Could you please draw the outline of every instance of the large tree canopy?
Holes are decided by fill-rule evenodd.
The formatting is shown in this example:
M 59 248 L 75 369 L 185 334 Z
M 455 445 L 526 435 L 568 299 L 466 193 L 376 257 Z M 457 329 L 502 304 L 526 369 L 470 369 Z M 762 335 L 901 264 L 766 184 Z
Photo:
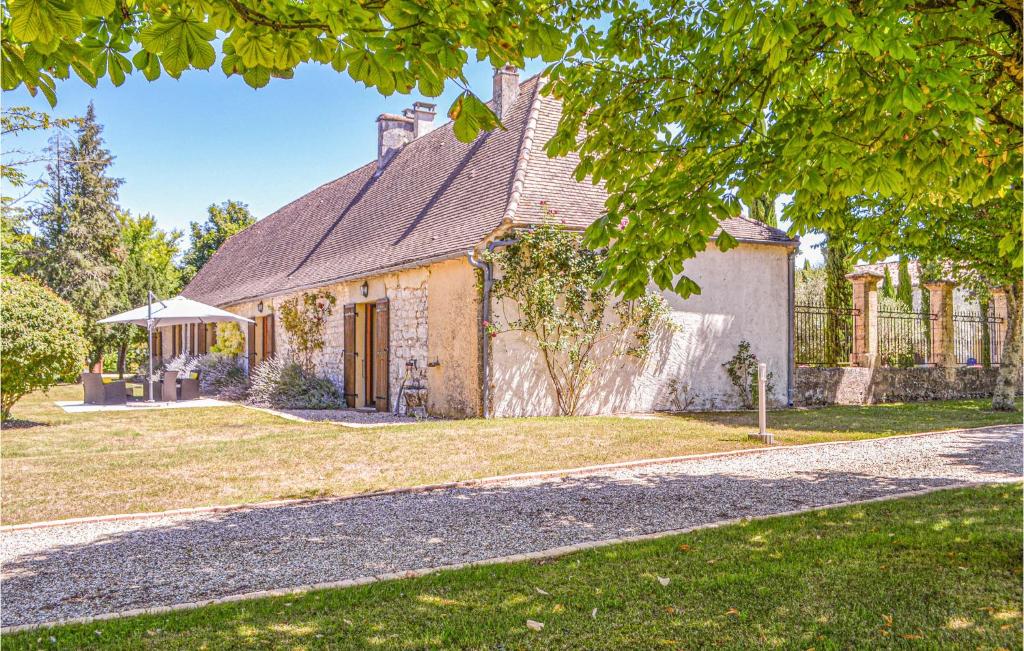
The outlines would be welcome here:
M 8 90 L 24 84 L 31 93 L 42 92 L 53 105 L 56 101 L 55 81 L 74 74 L 92 86 L 105 76 L 118 86 L 136 69 L 151 81 L 164 73 L 176 78 L 189 69 L 210 69 L 218 61 L 215 44 L 221 47 L 220 68 L 228 75 L 240 75 L 254 89 L 266 85 L 272 77 L 291 77 L 296 66 L 304 62 L 325 63 L 384 94 L 418 92 L 429 97 L 440 95 L 448 78 L 465 85 L 462 72 L 470 51 L 498 66 L 508 63 L 522 66 L 526 58 L 541 56 L 550 61 L 562 55 L 568 36 L 554 26 L 555 5 L 544 0 L 508 0 L 503 2 L 380 0 L 307 0 L 303 2 L 264 2 L 254 0 L 4 0 L 2 15 L 2 88 Z M 474 137 L 479 129 L 495 126 L 495 118 L 469 90 L 453 106 L 453 117 Z
M 548 151 L 554 155 L 579 150 L 582 161 L 577 175 L 604 182 L 611 194 L 606 217 L 589 229 L 589 244 L 610 247 L 610 274 L 627 296 L 641 295 L 650 274 L 660 287 L 673 287 L 685 296 L 697 287 L 680 273 L 686 260 L 705 247 L 719 220 L 740 213 L 740 203 L 765 194 L 793 194 L 783 214 L 799 232 L 832 230 L 850 198 L 894 199 L 911 210 L 929 207 L 927 226 L 956 228 L 957 213 L 938 208 L 981 204 L 1005 196 L 1020 204 L 1022 70 L 1020 0 L 894 0 L 842 3 L 825 0 L 700 0 L 696 1 L 652 0 L 647 7 L 607 0 L 611 21 L 608 29 L 589 28 L 578 36 L 565 59 L 553 67 L 548 91 L 565 100 L 565 118 Z M 870 254 L 883 255 L 899 250 L 899 232 L 889 226 L 887 216 L 876 212 L 853 223 L 859 242 L 871 242 Z M 1022 226 L 1018 217 L 992 225 L 1000 264 L 1020 267 Z M 732 246 L 731 238 L 719 237 L 719 247 Z
M 207 208 L 208 215 L 205 223 L 190 222 L 190 248 L 184 253 L 182 261 L 183 265 L 182 272 L 185 284 L 190 281 L 228 238 L 255 223 L 255 219 L 245 203 L 233 200 L 227 200 L 220 204 L 212 204 Z

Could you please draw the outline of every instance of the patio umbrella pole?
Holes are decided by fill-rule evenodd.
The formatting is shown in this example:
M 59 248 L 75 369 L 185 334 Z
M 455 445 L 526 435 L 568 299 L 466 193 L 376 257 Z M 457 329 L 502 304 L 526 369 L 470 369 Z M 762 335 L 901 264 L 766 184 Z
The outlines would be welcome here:
M 154 402 L 153 361 L 153 324 L 152 311 L 153 293 L 148 290 L 147 317 L 148 345 L 148 376 L 147 380 L 149 385 L 148 399 L 147 402 Z

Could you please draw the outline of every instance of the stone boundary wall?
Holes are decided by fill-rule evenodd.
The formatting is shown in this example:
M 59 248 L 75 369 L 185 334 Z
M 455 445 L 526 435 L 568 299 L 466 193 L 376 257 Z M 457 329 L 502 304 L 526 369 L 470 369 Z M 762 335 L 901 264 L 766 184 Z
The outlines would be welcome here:
M 999 368 L 965 367 L 866 368 L 862 367 L 818 368 L 813 367 L 797 367 L 795 377 L 793 400 L 796 406 L 850 405 L 991 397 Z

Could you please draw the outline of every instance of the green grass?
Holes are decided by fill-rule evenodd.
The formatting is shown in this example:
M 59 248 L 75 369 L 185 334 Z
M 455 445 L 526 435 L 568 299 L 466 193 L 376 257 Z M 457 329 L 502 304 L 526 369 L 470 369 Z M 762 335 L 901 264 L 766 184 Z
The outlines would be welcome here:
M 294 422 L 243 407 L 65 414 L 52 401 L 82 399 L 80 386 L 61 386 L 46 394 L 29 395 L 14 407 L 14 417 L 40 426 L 4 429 L 0 465 L 3 477 L 2 522 L 8 524 L 97 515 L 262 501 L 279 498 L 329 496 L 514 473 L 758 447 L 746 436 L 756 428 L 756 414 L 748 412 L 627 417 L 547 418 L 423 422 L 406 426 L 353 429 L 327 423 Z M 989 411 L 985 400 L 777 411 L 768 416 L 778 445 L 872 438 L 914 432 L 1019 422 L 1020 414 Z
M 938 492 L 926 496 L 788 516 L 577 553 L 554 561 L 487 566 L 353 588 L 214 606 L 191 611 L 62 627 L 5 637 L 4 648 L 189 649 L 286 648 L 293 649 L 516 649 L 807 648 L 1021 649 L 1021 488 L 1006 485 Z M 526 628 L 528 618 L 545 624 L 540 632 Z M 657 577 L 671 579 L 663 587 Z

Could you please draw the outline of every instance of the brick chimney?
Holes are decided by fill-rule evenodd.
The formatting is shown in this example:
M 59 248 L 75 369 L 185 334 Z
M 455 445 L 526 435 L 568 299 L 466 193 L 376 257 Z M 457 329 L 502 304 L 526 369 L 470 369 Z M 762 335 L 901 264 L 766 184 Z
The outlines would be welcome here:
M 492 97 L 494 104 L 494 111 L 500 120 L 505 120 L 519 93 L 519 75 L 517 69 L 509 64 L 494 70 L 493 81 L 493 92 Z
M 378 171 L 382 170 L 398 151 L 407 143 L 430 132 L 434 127 L 435 109 L 436 105 L 423 102 L 415 102 L 413 108 L 404 110 L 402 115 L 384 113 L 378 116 L 377 120 L 378 128 Z

